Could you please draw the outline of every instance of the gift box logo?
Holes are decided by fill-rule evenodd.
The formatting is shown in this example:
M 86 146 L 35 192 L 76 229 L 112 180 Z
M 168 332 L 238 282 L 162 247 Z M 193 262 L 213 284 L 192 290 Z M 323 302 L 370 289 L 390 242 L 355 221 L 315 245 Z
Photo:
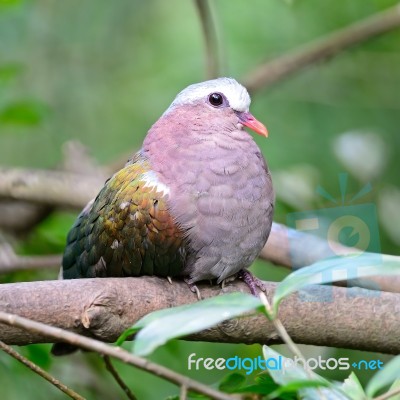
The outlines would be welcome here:
M 321 186 L 317 188 L 317 192 L 326 199 L 333 203 L 332 207 L 314 210 L 291 213 L 287 215 L 287 225 L 299 231 L 317 236 L 325 240 L 328 244 L 332 256 L 343 254 L 343 246 L 351 247 L 359 249 L 361 255 L 364 252 L 380 253 L 380 241 L 376 206 L 372 203 L 353 204 L 358 200 L 370 192 L 372 188 L 370 184 L 365 185 L 361 190 L 348 201 L 346 202 L 347 174 L 339 174 L 339 182 L 341 201 L 337 200 L 324 189 Z M 357 275 L 356 271 L 348 271 L 348 279 L 356 279 Z M 294 269 L 304 266 L 296 264 L 296 257 L 292 257 L 292 264 Z M 296 243 L 290 243 L 293 256 Z

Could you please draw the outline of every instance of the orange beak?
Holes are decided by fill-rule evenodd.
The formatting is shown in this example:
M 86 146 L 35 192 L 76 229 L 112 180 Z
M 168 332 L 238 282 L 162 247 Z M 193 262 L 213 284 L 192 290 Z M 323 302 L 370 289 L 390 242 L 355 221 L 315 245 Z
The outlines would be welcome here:
M 268 133 L 267 128 L 250 113 L 248 112 L 238 112 L 237 114 L 239 118 L 240 122 L 240 123 L 249 128 L 258 134 L 265 137 L 268 137 Z

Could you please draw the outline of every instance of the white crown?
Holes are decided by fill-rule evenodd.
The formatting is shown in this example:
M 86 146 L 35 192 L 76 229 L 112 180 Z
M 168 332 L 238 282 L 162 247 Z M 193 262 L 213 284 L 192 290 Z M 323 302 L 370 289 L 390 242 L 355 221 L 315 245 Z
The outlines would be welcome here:
M 190 104 L 202 99 L 206 99 L 208 95 L 215 92 L 222 93 L 227 99 L 231 108 L 239 112 L 248 112 L 251 101 L 250 97 L 245 87 L 244 87 L 232 78 L 227 78 L 225 77 L 190 85 L 179 93 L 164 114 L 167 113 L 177 106 L 184 104 Z

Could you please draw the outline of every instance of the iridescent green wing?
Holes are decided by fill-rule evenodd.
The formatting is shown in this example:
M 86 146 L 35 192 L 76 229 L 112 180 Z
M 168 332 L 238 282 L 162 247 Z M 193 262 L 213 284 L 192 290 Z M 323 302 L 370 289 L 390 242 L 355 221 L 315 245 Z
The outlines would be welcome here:
M 73 226 L 67 237 L 67 244 L 63 259 L 63 278 L 67 279 L 91 277 L 156 275 L 161 276 L 175 276 L 180 274 L 185 263 L 186 255 L 184 236 L 177 226 L 168 211 L 167 202 L 168 194 L 148 179 L 150 168 L 148 161 L 144 160 L 138 155 L 135 160 L 110 178 L 95 200 L 84 209 Z

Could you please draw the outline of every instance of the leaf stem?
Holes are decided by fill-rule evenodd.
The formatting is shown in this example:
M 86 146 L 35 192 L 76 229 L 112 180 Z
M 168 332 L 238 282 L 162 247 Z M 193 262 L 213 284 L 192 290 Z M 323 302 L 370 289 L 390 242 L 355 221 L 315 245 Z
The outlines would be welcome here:
M 374 400 L 388 400 L 392 397 L 396 395 L 400 394 L 400 388 L 395 388 L 397 389 L 391 390 L 379 396 L 374 398 Z

